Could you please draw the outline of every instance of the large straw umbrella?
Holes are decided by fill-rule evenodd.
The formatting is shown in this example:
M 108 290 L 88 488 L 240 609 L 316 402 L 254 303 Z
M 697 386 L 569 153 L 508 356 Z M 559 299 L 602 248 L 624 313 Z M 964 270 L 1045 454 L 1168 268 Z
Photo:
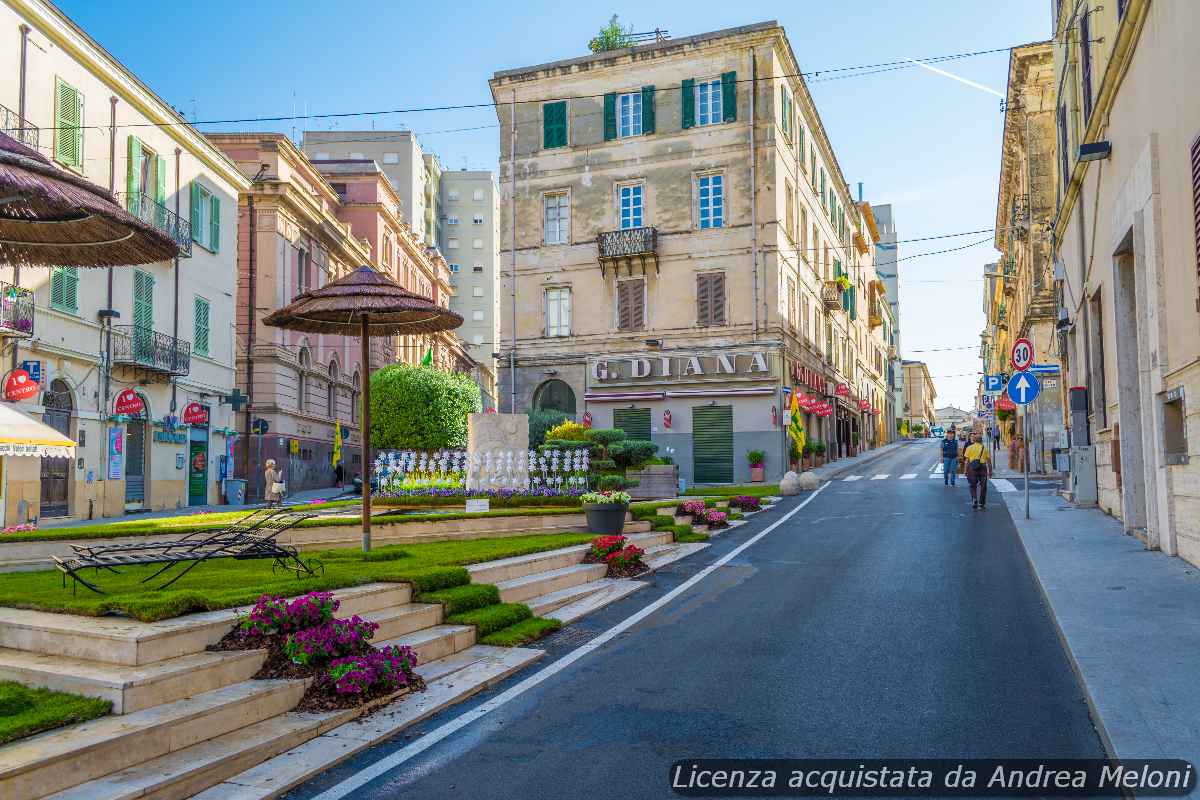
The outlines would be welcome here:
M 287 306 L 277 310 L 262 320 L 267 325 L 295 331 L 360 337 L 362 367 L 365 377 L 362 394 L 363 500 L 362 519 L 364 552 L 371 549 L 371 512 L 370 379 L 369 340 L 373 336 L 416 335 L 455 329 L 463 324 L 462 317 L 428 299 L 407 291 L 390 279 L 369 266 L 362 266 L 349 274 L 322 287 L 300 294 Z
M 20 266 L 111 267 L 167 261 L 180 253 L 180 246 L 163 231 L 127 211 L 104 189 L 55 165 L 44 156 L 7 135 L 0 132 L 0 262 Z

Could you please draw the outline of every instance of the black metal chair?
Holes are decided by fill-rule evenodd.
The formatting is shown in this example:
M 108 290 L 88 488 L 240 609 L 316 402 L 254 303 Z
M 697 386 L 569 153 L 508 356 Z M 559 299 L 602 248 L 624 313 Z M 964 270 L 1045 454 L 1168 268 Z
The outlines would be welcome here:
M 146 583 L 181 565 L 187 566 L 155 590 L 162 590 L 174 583 L 200 564 L 213 558 L 256 559 L 273 559 L 272 571 L 282 569 L 295 573 L 296 577 L 321 574 L 325 570 L 318 560 L 310 559 L 306 564 L 294 546 L 278 544 L 277 536 L 316 515 L 272 510 L 273 514 L 254 520 L 252 529 L 236 523 L 228 528 L 208 533 L 207 537 L 163 542 L 134 543 L 138 546 L 116 545 L 77 549 L 73 556 L 67 558 L 53 557 L 56 567 L 62 572 L 64 589 L 68 575 L 73 579 L 72 589 L 81 584 L 99 594 L 106 593 L 79 573 L 88 568 L 119 573 L 121 567 L 163 565 L 160 569 L 141 581 Z
M 240 519 L 222 528 L 194 531 L 172 540 L 153 542 L 140 541 L 114 544 L 101 541 L 95 544 L 70 544 L 75 556 L 105 556 L 117 553 L 193 546 L 197 540 L 206 540 L 214 536 L 255 529 L 270 519 L 284 512 L 285 508 L 273 507 L 264 507 L 251 512 Z

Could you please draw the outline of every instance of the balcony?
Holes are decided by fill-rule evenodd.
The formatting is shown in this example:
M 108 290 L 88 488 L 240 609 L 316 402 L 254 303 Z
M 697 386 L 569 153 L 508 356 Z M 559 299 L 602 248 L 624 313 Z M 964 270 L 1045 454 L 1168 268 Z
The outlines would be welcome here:
M 192 253 L 192 234 L 190 221 L 179 216 L 144 193 L 121 193 L 117 195 L 118 201 L 130 213 L 144 222 L 154 227 L 167 236 L 179 247 L 179 257 L 190 257 Z
M 828 311 L 835 311 L 843 308 L 842 300 L 843 292 L 837 281 L 824 281 L 821 290 L 821 297 L 824 308 Z
M 134 326 L 112 326 L 112 361 L 115 366 L 124 366 L 164 375 L 185 376 L 189 374 L 191 347 L 190 343 L 150 329 Z
M 38 150 L 40 132 L 38 128 L 34 126 L 7 107 L 0 105 L 0 131 L 17 140 L 26 146 L 34 150 Z
M 35 303 L 33 294 L 30 290 L 17 287 L 0 281 L 0 338 L 30 338 L 34 332 Z
M 657 242 L 657 229 L 653 227 L 642 227 L 611 231 L 600 232 L 597 237 L 598 260 L 603 273 L 608 266 L 612 266 L 617 275 L 622 265 L 626 267 L 628 274 L 632 275 L 635 264 L 641 268 L 642 274 L 646 274 L 646 264 L 651 261 L 657 275 L 658 269 Z

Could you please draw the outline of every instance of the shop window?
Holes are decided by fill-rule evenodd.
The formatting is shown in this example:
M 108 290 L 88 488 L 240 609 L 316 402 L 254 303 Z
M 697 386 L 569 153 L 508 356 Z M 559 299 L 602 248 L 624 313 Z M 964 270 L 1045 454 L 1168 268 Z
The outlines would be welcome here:
M 1183 387 L 1176 387 L 1165 394 L 1163 405 L 1163 426 L 1165 460 L 1168 465 L 1178 465 L 1187 464 L 1189 460 L 1186 421 L 1187 416 Z
M 534 396 L 534 407 L 543 410 L 555 410 L 574 415 L 576 411 L 576 400 L 575 393 L 568 384 L 561 380 L 551 379 L 540 385 Z

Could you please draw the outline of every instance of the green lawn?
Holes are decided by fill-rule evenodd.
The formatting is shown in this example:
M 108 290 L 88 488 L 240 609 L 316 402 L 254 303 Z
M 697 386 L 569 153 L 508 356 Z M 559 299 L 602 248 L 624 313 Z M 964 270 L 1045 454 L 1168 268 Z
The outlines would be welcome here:
M 0 681 L 0 745 L 5 743 L 44 731 L 96 718 L 110 713 L 111 701 L 26 686 L 12 681 Z
M 240 561 L 221 559 L 203 563 L 165 591 L 150 591 L 138 582 L 158 567 L 133 567 L 116 574 L 105 572 L 94 575 L 96 581 L 108 594 L 100 596 L 81 586 L 75 592 L 62 586 L 62 574 L 56 571 L 0 573 L 0 605 L 95 616 L 118 611 L 144 621 L 154 621 L 189 613 L 251 604 L 262 594 L 298 595 L 310 591 L 336 589 L 378 581 L 412 583 L 416 593 L 430 593 L 466 585 L 470 580 L 463 565 L 561 548 L 590 541 L 590 535 L 578 533 L 555 533 L 382 547 L 365 554 L 354 548 L 300 554 L 305 559 L 316 558 L 324 564 L 325 572 L 319 577 L 298 579 L 289 574 L 272 574 L 269 560 Z M 470 608 L 482 601 L 482 597 L 469 601 L 464 595 L 457 608 Z M 477 594 L 478 590 L 463 589 L 462 595 Z
M 751 485 L 727 485 L 688 488 L 684 493 L 689 496 L 722 497 L 742 495 L 762 497 L 779 495 L 779 484 L 753 484 Z

